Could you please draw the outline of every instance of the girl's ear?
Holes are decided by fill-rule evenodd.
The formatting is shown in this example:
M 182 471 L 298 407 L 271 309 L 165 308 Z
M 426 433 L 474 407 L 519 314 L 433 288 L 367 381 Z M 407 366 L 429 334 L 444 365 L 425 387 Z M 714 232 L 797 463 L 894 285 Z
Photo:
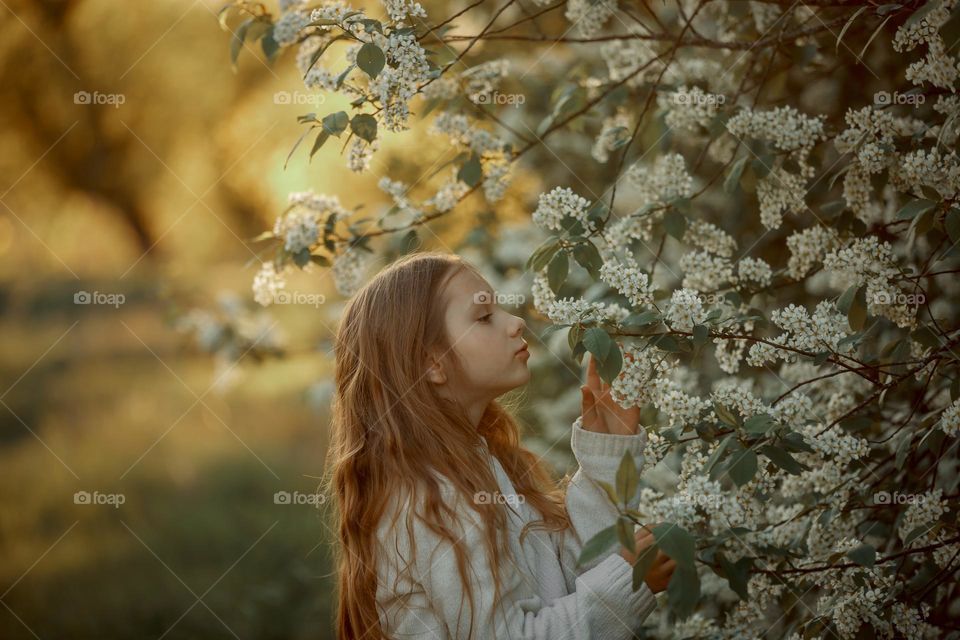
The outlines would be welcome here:
M 445 383 L 447 379 L 441 364 L 435 358 L 431 358 L 431 363 L 429 366 L 427 374 L 429 379 L 432 383 L 440 385 Z

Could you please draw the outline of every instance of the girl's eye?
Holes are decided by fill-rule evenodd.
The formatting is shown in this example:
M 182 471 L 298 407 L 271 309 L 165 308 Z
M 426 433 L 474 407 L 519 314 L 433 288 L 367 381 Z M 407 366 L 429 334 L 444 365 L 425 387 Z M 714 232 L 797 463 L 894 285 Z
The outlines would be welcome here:
M 490 313 L 485 315 L 480 318 L 479 319 L 480 322 L 487 322 L 491 318 L 493 314 L 491 313 Z

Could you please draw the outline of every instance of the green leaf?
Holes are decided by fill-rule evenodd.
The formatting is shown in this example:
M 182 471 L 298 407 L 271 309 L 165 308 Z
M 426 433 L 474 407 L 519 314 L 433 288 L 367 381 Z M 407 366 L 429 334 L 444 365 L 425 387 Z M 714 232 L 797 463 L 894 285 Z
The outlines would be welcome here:
M 458 180 L 472 187 L 478 184 L 482 176 L 482 172 L 480 159 L 478 155 L 474 153 L 470 157 L 460 168 L 457 175 Z
M 774 419 L 769 414 L 763 413 L 752 416 L 744 422 L 743 429 L 749 433 L 760 434 L 766 433 L 775 423 Z
M 583 546 L 578 561 L 579 566 L 585 565 L 605 552 L 617 541 L 617 537 L 616 524 L 602 530 L 594 536 Z
M 573 254 L 576 261 L 589 272 L 592 277 L 598 280 L 600 269 L 604 263 L 595 245 L 589 240 L 585 240 L 575 245 L 573 250 Z
M 322 120 L 323 128 L 331 135 L 339 136 L 345 130 L 349 123 L 349 119 L 348 114 L 344 111 L 339 111 L 325 116 Z
M 733 164 L 730 171 L 724 182 L 724 190 L 728 193 L 734 193 L 739 185 L 748 157 L 742 157 Z
M 924 199 L 916 199 L 908 203 L 897 212 L 895 220 L 911 220 L 917 216 L 935 207 L 937 203 Z
M 328 139 L 330 134 L 325 130 L 321 130 L 317 136 L 310 152 L 310 158 L 312 161 L 312 158 L 315 154 L 323 145 Z
M 706 344 L 709 338 L 709 329 L 705 325 L 697 324 L 692 329 L 694 345 L 698 348 Z
M 687 221 L 683 214 L 675 210 L 671 210 L 666 213 L 663 220 L 665 228 L 668 234 L 672 236 L 678 240 L 682 240 L 687 226 Z
M 659 548 L 657 544 L 652 544 L 644 549 L 638 557 L 633 567 L 633 591 L 637 591 L 643 582 L 653 563 L 656 558 Z
M 807 467 L 802 465 L 787 452 L 773 445 L 766 445 L 760 448 L 760 451 L 777 466 L 793 475 L 799 475 Z
M 370 43 L 364 43 L 357 53 L 356 58 L 357 66 L 372 78 L 376 78 L 385 65 L 386 61 L 384 53 L 377 45 Z
M 540 245 L 529 258 L 525 266 L 526 269 L 539 272 L 546 267 L 560 247 L 559 241 L 555 238 L 550 238 Z
M 294 262 L 298 267 L 302 268 L 311 261 L 311 256 L 309 248 L 303 248 L 293 255 Z
M 714 411 L 720 419 L 728 425 L 736 427 L 739 423 L 737 416 L 729 410 L 726 406 L 714 403 Z
M 663 351 L 676 353 L 681 351 L 680 345 L 674 337 L 668 334 L 662 334 L 651 342 L 651 344 L 660 350 Z
M 285 161 L 283 168 L 286 169 L 290 159 L 295 151 L 308 134 L 315 128 L 315 126 L 311 126 L 300 136 L 291 149 Z
M 955 244 L 960 242 L 960 209 L 956 208 L 951 208 L 947 213 L 945 217 L 944 224 L 945 230 L 951 241 Z
M 749 572 L 752 567 L 753 559 L 748 557 L 742 558 L 735 563 L 731 563 L 725 556 L 719 555 L 719 561 L 731 589 L 744 601 L 748 601 L 749 597 L 748 584 Z
M 409 229 L 405 235 L 401 238 L 398 250 L 401 256 L 410 253 L 420 245 L 420 243 L 416 229 Z
M 376 139 L 377 133 L 377 124 L 376 120 L 372 115 L 366 114 L 356 114 L 350 122 L 352 131 L 360 138 L 370 142 Z
M 692 614 L 700 598 L 700 584 L 699 577 L 695 568 L 691 566 L 682 566 L 678 564 L 670 581 L 667 588 L 668 602 L 671 609 L 679 619 L 685 619 Z
M 633 554 L 636 554 L 636 539 L 633 531 L 634 527 L 632 522 L 628 519 L 621 516 L 617 520 L 615 525 L 619 541 L 621 545 Z
M 614 345 L 614 342 L 606 331 L 598 327 L 593 327 L 586 331 L 583 338 L 583 342 L 586 349 L 596 357 L 601 362 L 606 359 Z
M 569 266 L 567 254 L 564 252 L 558 252 L 551 260 L 548 267 L 548 282 L 551 290 L 555 293 L 557 293 L 569 274 Z
M 230 56 L 231 64 L 235 71 L 238 57 L 246 38 L 247 31 L 256 20 L 256 18 L 248 18 L 239 25 L 237 29 L 233 34 L 230 45 Z
M 607 356 L 603 361 L 599 363 L 598 372 L 601 379 L 608 384 L 612 384 L 613 380 L 619 375 L 622 367 L 622 356 L 619 346 L 614 342 Z
M 858 285 L 851 285 L 839 298 L 836 304 L 838 311 L 843 314 L 848 314 L 852 303 L 858 289 Z
M 868 544 L 864 544 L 847 552 L 846 556 L 859 565 L 867 567 L 872 567 L 875 565 L 876 557 L 876 549 Z
M 708 459 L 704 468 L 705 471 L 710 472 L 720 459 L 734 436 L 734 434 L 729 434 L 722 439 L 717 447 Z
M 639 479 L 635 462 L 631 453 L 627 450 L 622 458 L 616 474 L 616 489 L 617 493 L 625 503 L 629 502 L 636 492 Z
M 661 316 L 658 312 L 651 310 L 646 310 L 638 314 L 632 314 L 625 319 L 622 323 L 624 326 L 641 327 L 649 325 L 659 321 Z
M 613 505 L 618 505 L 621 501 L 618 496 L 614 487 L 607 482 L 598 480 L 596 482 L 605 492 Z
M 665 554 L 674 559 L 678 566 L 694 567 L 696 547 L 696 542 L 692 535 L 680 526 L 672 523 L 662 523 L 651 527 L 656 541 Z
M 847 314 L 849 326 L 855 331 L 861 331 L 864 327 L 867 315 L 865 294 L 866 286 L 858 288 L 855 296 Z
M 733 481 L 740 487 L 746 484 L 752 480 L 756 473 L 758 468 L 758 461 L 756 453 L 749 449 L 747 449 L 739 453 L 733 454 L 731 462 L 729 466 L 728 473 Z
M 261 48 L 269 63 L 272 64 L 280 49 L 280 44 L 274 39 L 274 27 L 271 25 L 267 32 L 260 38 Z

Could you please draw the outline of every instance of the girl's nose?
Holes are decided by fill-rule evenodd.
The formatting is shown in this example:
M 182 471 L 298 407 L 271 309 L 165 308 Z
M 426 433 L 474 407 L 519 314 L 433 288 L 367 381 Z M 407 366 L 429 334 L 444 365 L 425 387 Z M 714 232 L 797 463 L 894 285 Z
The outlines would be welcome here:
M 517 322 L 515 330 L 513 335 L 522 335 L 523 331 L 526 329 L 526 325 L 524 319 L 519 317 L 515 317 Z

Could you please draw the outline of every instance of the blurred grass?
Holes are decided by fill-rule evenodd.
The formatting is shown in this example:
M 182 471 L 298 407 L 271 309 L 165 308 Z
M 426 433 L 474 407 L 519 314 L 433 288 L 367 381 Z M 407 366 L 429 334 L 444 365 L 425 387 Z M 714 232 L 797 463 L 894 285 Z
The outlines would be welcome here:
M 7 638 L 273 638 L 329 638 L 334 598 L 328 533 L 315 506 L 274 504 L 275 491 L 314 493 L 322 470 L 326 416 L 312 413 L 298 395 L 320 372 L 293 360 L 255 370 L 224 395 L 203 395 L 212 382 L 213 365 L 208 356 L 191 352 L 163 322 L 162 303 L 134 291 L 120 309 L 87 307 L 79 313 L 63 294 L 60 307 L 38 300 L 4 311 L 0 325 L 3 389 L 12 387 L 2 400 L 11 409 L 0 414 L 0 463 L 6 482 L 0 484 L 0 583 L 6 608 L 0 608 L 0 637 Z M 124 494 L 124 505 L 74 504 L 75 491 Z

